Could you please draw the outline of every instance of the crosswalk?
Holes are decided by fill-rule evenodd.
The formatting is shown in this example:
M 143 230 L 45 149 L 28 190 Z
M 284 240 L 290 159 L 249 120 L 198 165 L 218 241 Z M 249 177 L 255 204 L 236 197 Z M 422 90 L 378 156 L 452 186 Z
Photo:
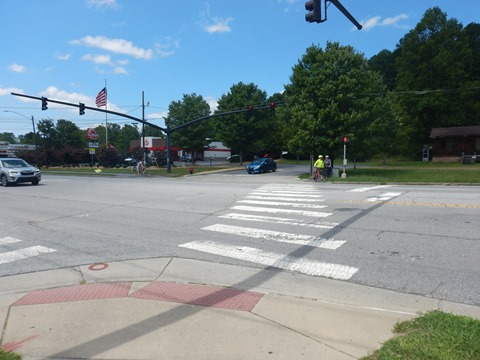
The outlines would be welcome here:
M 19 249 L 0 253 L 0 264 L 4 264 L 37 256 L 43 254 L 51 253 L 57 250 L 49 248 L 42 246 L 37 245 L 33 246 Z M 0 246 L 8 245 L 16 243 L 20 243 L 22 240 L 17 238 L 9 237 L 2 237 L 0 240 Z
M 199 240 L 179 245 L 181 247 L 197 251 L 301 273 L 309 275 L 327 277 L 335 279 L 346 280 L 350 279 L 360 269 L 348 265 L 326 262 L 319 260 L 308 259 L 303 251 L 302 256 L 295 256 L 301 248 L 328 252 L 335 251 L 342 247 L 347 241 L 343 239 L 325 238 L 321 236 L 311 235 L 312 231 L 319 232 L 337 227 L 339 223 L 323 221 L 334 213 L 328 211 L 325 201 L 317 186 L 311 185 L 296 185 L 268 184 L 256 189 L 232 205 L 229 213 L 218 216 L 219 223 L 203 227 L 202 231 L 229 235 L 233 235 L 238 244 L 208 240 Z M 255 240 L 287 244 L 293 247 L 284 253 L 276 252 L 257 247 L 243 246 L 245 237 L 255 243 Z M 292 232 L 277 231 L 261 228 L 269 224 L 286 225 Z M 233 220 L 235 225 L 224 223 Z

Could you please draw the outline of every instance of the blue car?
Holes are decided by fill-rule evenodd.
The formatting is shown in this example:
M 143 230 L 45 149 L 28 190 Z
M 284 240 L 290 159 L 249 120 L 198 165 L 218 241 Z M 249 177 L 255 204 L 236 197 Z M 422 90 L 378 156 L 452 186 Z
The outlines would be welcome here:
M 274 173 L 277 169 L 277 165 L 273 159 L 271 158 L 259 158 L 254 160 L 254 161 L 247 165 L 246 169 L 247 173 L 251 174 L 252 173 L 263 173 L 269 171 L 273 171 Z

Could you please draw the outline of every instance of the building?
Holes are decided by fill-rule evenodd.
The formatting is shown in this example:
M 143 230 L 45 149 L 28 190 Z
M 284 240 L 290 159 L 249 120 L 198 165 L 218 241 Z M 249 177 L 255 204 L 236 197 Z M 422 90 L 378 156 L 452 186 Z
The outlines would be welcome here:
M 480 125 L 476 126 L 449 127 L 443 128 L 433 128 L 430 135 L 430 139 L 432 139 L 432 147 L 431 152 L 432 158 L 432 162 L 461 162 L 466 163 L 471 162 L 480 161 Z

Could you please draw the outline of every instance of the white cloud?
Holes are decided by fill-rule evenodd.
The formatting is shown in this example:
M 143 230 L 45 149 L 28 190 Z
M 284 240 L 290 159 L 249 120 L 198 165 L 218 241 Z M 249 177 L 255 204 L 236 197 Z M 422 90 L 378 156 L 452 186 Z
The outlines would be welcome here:
M 205 5 L 205 9 L 200 15 L 200 21 L 199 21 L 201 28 L 205 31 L 209 33 L 220 33 L 231 32 L 231 28 L 229 24 L 234 19 L 231 17 L 223 18 L 210 15 L 210 6 L 207 2 Z
M 8 68 L 10 71 L 20 73 L 25 73 L 27 70 L 28 69 L 24 66 L 15 63 L 11 65 Z
M 128 71 L 123 67 L 121 66 L 117 66 L 115 67 L 113 72 L 116 74 L 121 74 L 128 75 Z
M 0 96 L 7 96 L 5 95 L 11 96 L 12 91 L 14 93 L 16 93 L 23 94 L 23 90 L 16 88 L 1 88 L 0 86 Z M 19 99 L 26 99 L 28 98 L 23 98 L 19 97 Z
M 179 42 L 178 40 L 175 40 L 169 37 L 165 37 L 162 41 L 163 42 L 157 42 L 155 45 L 155 50 L 156 54 L 162 58 L 173 55 L 175 54 L 175 50 L 179 48 L 180 47 Z
M 59 54 L 55 56 L 56 59 L 62 61 L 66 61 L 70 59 L 71 55 L 71 53 L 67 53 L 69 54 L 65 54 L 63 55 Z
M 218 107 L 218 100 L 213 96 L 207 96 L 203 99 L 209 104 L 211 112 L 214 112 Z
M 214 23 L 208 25 L 204 25 L 204 30 L 209 33 L 218 33 L 231 32 L 231 27 L 229 26 L 229 22 L 230 22 L 234 19 L 230 17 L 229 18 L 223 19 L 217 18 L 213 19 Z
M 109 55 L 101 55 L 87 54 L 82 57 L 82 60 L 89 61 L 91 61 L 96 64 L 103 65 L 111 65 L 112 63 Z
M 134 46 L 132 42 L 122 39 L 112 39 L 102 36 L 86 36 L 85 38 L 70 41 L 71 44 L 97 48 L 115 53 L 127 55 L 137 58 L 142 59 L 149 60 L 153 58 L 153 49 L 145 49 Z
M 116 9 L 120 7 L 116 1 L 117 0 L 87 0 L 86 2 L 87 6 L 91 7 L 102 8 L 111 8 Z
M 362 26 L 364 31 L 369 31 L 376 27 L 381 26 L 391 26 L 399 28 L 406 28 L 409 26 L 400 24 L 398 23 L 402 20 L 405 20 L 409 18 L 409 15 L 405 14 L 401 14 L 396 16 L 382 19 L 382 16 L 375 16 L 368 19 L 360 22 Z M 356 30 L 356 27 L 351 31 Z
M 70 93 L 64 90 L 59 89 L 54 86 L 49 86 L 38 95 L 51 99 L 75 104 L 81 102 L 88 106 L 92 107 L 96 107 L 95 103 L 96 93 L 92 96 L 87 95 L 80 93 L 74 92 Z M 108 109 L 114 111 L 123 113 L 126 112 L 119 108 L 114 104 L 109 101 L 108 104 Z M 78 109 L 76 107 L 64 106 L 70 110 L 78 113 Z M 61 105 L 55 104 L 56 107 Z

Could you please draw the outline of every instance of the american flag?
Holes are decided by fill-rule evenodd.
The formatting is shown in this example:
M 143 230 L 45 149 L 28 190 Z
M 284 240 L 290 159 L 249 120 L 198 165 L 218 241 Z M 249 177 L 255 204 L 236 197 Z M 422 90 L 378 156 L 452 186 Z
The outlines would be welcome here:
M 107 106 L 107 91 L 105 86 L 97 95 L 96 98 L 96 103 L 97 107 Z

